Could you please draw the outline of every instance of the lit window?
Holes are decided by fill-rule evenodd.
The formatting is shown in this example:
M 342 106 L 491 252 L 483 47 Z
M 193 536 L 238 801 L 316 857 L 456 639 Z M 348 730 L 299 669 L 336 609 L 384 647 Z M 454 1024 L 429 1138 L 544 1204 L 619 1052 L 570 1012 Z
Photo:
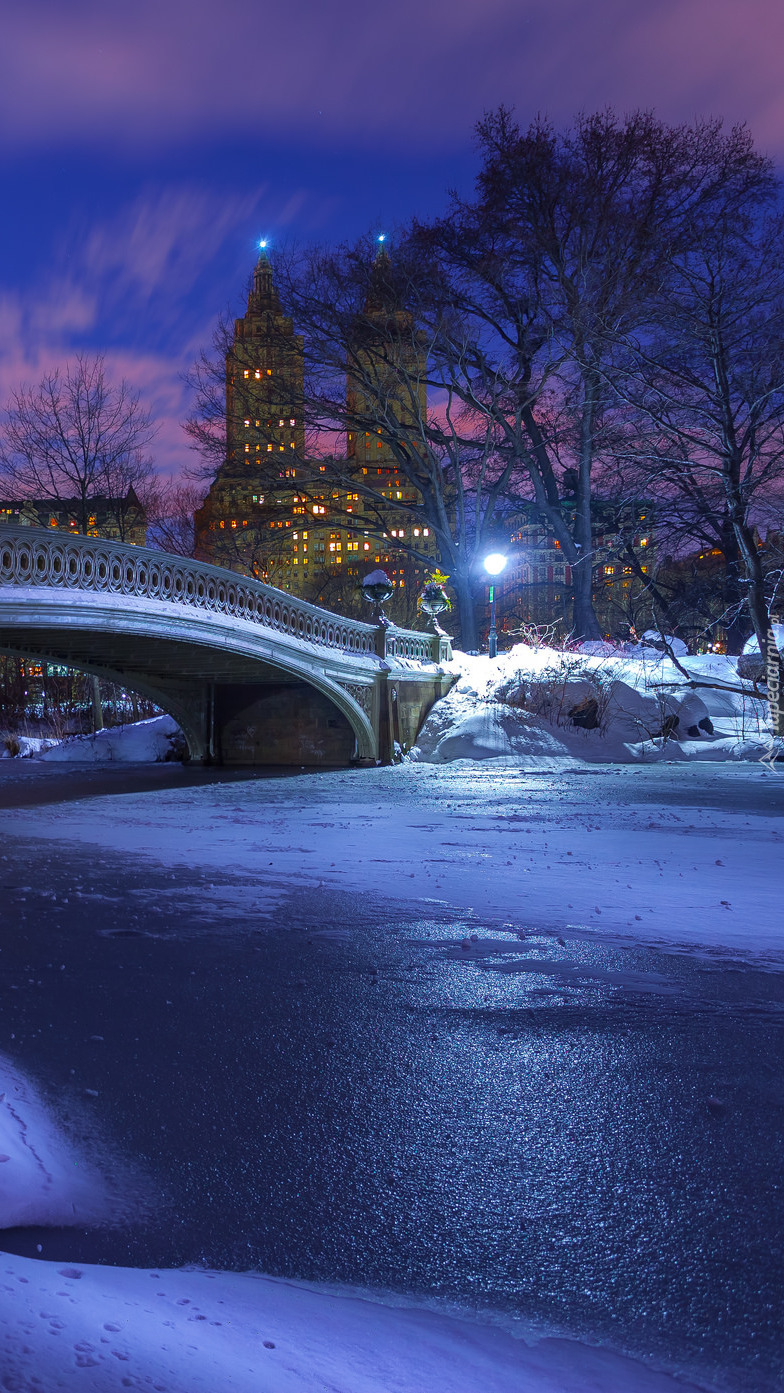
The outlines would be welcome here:
M 232 519 L 231 523 L 231 527 L 235 529 L 236 529 L 237 525 L 237 521 Z
M 423 529 L 423 534 L 424 536 L 428 536 L 430 535 L 428 527 Z
M 244 370 L 244 377 L 245 379 L 249 378 L 249 370 L 245 369 L 247 370 Z
M 259 380 L 261 376 L 261 372 L 257 369 L 254 374 L 255 380 Z
M 295 418 L 290 418 L 289 423 L 290 426 L 293 427 L 295 426 Z
M 272 443 L 268 443 L 267 448 L 267 452 L 271 452 L 273 451 L 273 447 Z
M 649 543 L 649 539 L 646 537 L 640 539 L 640 547 L 646 547 Z
M 279 418 L 279 427 L 283 427 L 285 423 L 283 418 Z
M 244 422 L 244 426 L 247 428 L 251 427 L 250 426 L 250 419 L 245 419 Z
M 414 536 L 417 536 L 416 537 L 420 536 L 420 529 L 415 527 L 414 532 Z
M 248 443 L 246 443 L 245 446 L 245 453 L 249 453 L 250 451 L 250 447 Z

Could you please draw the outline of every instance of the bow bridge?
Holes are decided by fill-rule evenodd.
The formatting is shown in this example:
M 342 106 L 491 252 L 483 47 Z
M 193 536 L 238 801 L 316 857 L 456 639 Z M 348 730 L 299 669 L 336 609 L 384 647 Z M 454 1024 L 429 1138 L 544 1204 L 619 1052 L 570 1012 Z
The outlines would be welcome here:
M 433 702 L 447 691 L 452 679 L 440 665 L 452 657 L 448 638 L 345 619 L 274 588 L 217 567 L 113 541 L 4 525 L 0 526 L 0 652 L 67 665 L 139 692 L 173 715 L 183 730 L 192 760 L 230 764 L 340 765 L 394 760 L 396 747 L 409 748 Z

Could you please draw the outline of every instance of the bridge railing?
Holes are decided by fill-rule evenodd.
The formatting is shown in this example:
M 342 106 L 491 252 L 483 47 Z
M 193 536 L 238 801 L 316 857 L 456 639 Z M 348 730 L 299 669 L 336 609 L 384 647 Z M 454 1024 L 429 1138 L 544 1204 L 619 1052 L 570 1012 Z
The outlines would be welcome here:
M 437 663 L 452 657 L 439 636 L 391 627 L 387 629 L 336 615 L 264 583 L 201 562 L 111 540 L 53 533 L 45 529 L 0 524 L 0 586 L 40 586 L 166 601 L 243 619 L 313 644 L 342 652 Z

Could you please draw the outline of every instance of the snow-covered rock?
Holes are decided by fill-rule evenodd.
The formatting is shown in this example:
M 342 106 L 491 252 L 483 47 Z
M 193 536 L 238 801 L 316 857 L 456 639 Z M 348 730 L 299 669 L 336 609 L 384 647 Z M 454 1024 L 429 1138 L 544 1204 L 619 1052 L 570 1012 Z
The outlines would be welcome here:
M 684 641 L 672 635 L 662 635 L 656 630 L 648 630 L 643 633 L 641 640 L 642 644 L 664 652 L 670 652 L 677 657 L 687 656 L 689 651 Z
M 169 715 L 162 715 L 145 721 L 103 730 L 93 735 L 79 735 L 68 738 L 43 751 L 39 756 L 42 760 L 81 763 L 125 763 L 160 762 L 183 759 L 185 751 L 184 740 L 178 724 Z
M 778 648 L 780 652 L 784 653 L 784 623 L 773 623 L 771 627 Z M 743 655 L 754 654 L 759 654 L 759 645 L 755 633 L 746 642 L 743 649 Z
M 514 761 L 535 767 L 538 762 L 633 762 L 666 759 L 760 759 L 770 748 L 767 705 L 742 689 L 735 659 L 713 655 L 693 657 L 684 652 L 676 665 L 667 655 L 652 647 L 618 648 L 593 644 L 576 653 L 519 645 L 496 659 L 457 654 L 451 667 L 458 680 L 448 695 L 434 706 L 409 757 L 416 762 L 443 763 L 461 759 Z
M 0 759 L 7 758 L 35 758 L 56 745 L 58 741 L 51 739 L 18 735 L 7 735 L 0 745 Z

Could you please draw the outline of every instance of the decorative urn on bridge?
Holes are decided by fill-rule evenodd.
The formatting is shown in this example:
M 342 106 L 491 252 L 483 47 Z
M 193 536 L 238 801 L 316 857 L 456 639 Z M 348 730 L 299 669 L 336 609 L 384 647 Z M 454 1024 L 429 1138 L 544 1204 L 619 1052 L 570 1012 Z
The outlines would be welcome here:
M 383 610 L 384 604 L 388 602 L 394 592 L 394 586 L 386 572 L 381 569 L 377 569 L 367 575 L 362 582 L 362 592 L 366 600 L 374 606 L 375 613 L 374 617 L 379 627 L 388 628 L 390 623 Z
M 438 621 L 438 617 L 441 613 L 448 612 L 452 607 L 451 601 L 445 587 L 445 582 L 449 578 L 436 570 L 424 586 L 417 599 L 417 610 L 428 617 L 431 621 L 435 633 L 442 637 L 448 637 Z

